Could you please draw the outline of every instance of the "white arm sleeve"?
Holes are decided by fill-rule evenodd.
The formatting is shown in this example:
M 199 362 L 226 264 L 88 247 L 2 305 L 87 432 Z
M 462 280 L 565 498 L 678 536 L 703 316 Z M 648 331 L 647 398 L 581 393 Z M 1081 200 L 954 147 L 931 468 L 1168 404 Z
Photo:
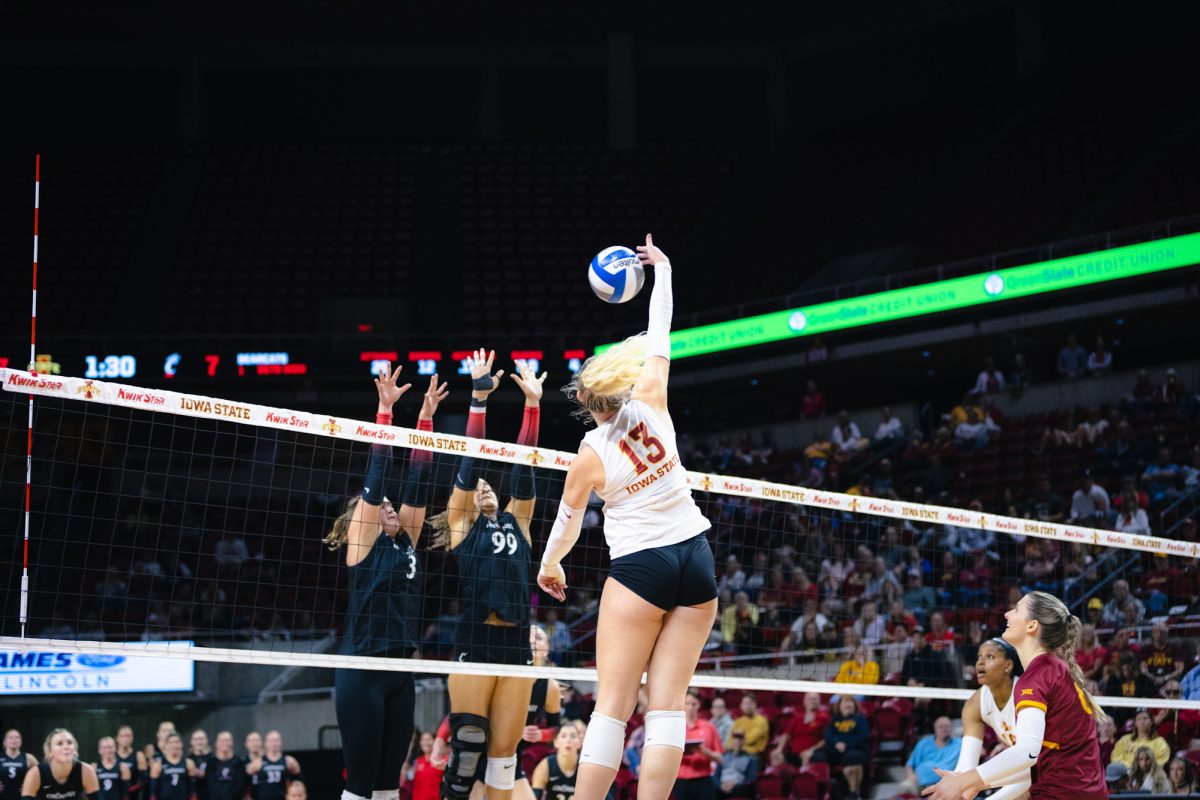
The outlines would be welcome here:
M 1045 712 L 1035 707 L 1025 707 L 1018 716 L 1016 731 L 1017 737 L 1016 744 L 979 767 L 978 772 L 982 780 L 990 787 L 1003 785 L 1007 779 L 1029 771 L 1036 763 L 1041 750 L 1045 732 Z
M 545 549 L 542 559 L 542 564 L 547 567 L 556 567 L 569 552 L 578 540 L 581 530 L 583 518 L 583 510 L 571 508 L 564 502 L 560 502 L 558 513 Z
M 1013 781 L 1005 785 L 989 797 L 989 800 L 1016 800 L 1020 798 L 1026 797 L 1031 786 L 1031 776 L 1026 772 L 1005 780 Z
M 670 261 L 661 261 L 654 265 L 654 287 L 650 298 L 649 319 L 646 341 L 646 356 L 659 356 L 669 360 L 671 352 L 670 339 L 670 332 L 673 310 L 672 275 Z
M 976 768 L 979 764 L 980 756 L 982 751 L 983 741 L 977 737 L 971 736 L 963 736 L 961 743 L 961 747 L 959 759 L 954 769 L 955 772 L 965 772 Z

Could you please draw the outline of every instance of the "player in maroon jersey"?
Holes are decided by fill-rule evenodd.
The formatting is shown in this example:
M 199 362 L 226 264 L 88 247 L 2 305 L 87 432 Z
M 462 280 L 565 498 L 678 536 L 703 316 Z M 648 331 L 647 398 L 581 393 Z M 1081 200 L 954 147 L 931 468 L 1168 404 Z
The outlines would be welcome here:
M 1073 657 L 1082 624 L 1059 599 L 1041 591 L 1026 594 L 1015 608 L 1006 613 L 1007 627 L 1002 637 L 1016 648 L 1025 670 L 1013 688 L 1017 717 L 1016 744 L 974 770 L 962 773 L 937 770 L 943 780 L 923 793 L 938 800 L 971 800 L 982 790 L 1022 779 L 1025 770 L 1032 767 L 1032 784 L 1029 791 L 1030 800 L 1070 797 L 1074 800 L 1105 800 L 1108 796 L 1098 745 L 1097 720 L 1105 716 L 1084 687 L 1084 675 Z

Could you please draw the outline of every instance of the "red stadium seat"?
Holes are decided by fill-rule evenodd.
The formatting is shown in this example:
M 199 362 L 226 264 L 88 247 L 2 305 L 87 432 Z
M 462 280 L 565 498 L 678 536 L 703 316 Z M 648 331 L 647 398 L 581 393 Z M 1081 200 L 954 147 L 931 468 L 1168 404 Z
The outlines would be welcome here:
M 788 797 L 789 793 L 784 779 L 776 776 L 760 776 L 755 782 L 756 792 L 759 800 L 781 800 Z
M 792 779 L 791 790 L 791 796 L 793 800 L 824 800 L 825 794 L 822 790 L 821 784 L 816 776 L 808 772 L 800 772 Z

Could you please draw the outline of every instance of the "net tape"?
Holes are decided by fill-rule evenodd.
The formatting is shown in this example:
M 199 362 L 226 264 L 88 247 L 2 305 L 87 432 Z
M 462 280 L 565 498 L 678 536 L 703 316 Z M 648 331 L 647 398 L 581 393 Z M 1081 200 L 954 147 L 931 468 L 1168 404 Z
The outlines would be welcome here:
M 6 392 L 56 398 L 63 401 L 112 406 L 306 434 L 351 442 L 386 445 L 452 455 L 466 455 L 496 462 L 567 471 L 575 455 L 561 451 L 415 429 L 117 383 L 0 368 L 0 384 Z M 931 524 L 966 526 L 995 532 L 1191 558 L 1200 557 L 1200 544 L 1189 542 L 894 500 L 868 498 L 753 479 L 687 471 L 688 482 L 695 490 L 840 512 L 856 513 Z M 397 659 L 329 654 L 216 648 L 181 642 L 122 643 L 35 638 L 0 637 L 0 647 L 80 653 L 132 653 L 194 660 L 434 673 L 534 675 L 572 681 L 596 681 L 595 669 L 550 667 L 540 668 L 420 659 Z M 832 693 L 845 692 L 850 684 L 744 674 L 725 674 L 697 671 L 693 685 L 706 687 Z M 867 695 L 967 699 L 972 691 L 961 689 L 854 684 L 854 693 Z M 1104 697 L 1103 704 L 1116 707 L 1146 706 L 1148 698 Z M 1153 705 L 1163 708 L 1198 708 L 1200 702 L 1153 698 Z

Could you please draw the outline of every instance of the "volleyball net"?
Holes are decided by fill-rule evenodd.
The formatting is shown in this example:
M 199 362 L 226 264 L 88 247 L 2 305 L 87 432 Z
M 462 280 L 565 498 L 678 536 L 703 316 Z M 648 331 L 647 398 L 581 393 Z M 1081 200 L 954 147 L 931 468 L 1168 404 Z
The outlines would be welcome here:
M 429 517 L 445 509 L 460 456 L 477 458 L 504 505 L 510 495 L 514 464 L 534 472 L 537 504 L 531 521 L 531 580 L 553 520 L 571 453 L 95 380 L 0 369 L 3 450 L 0 489 L 7 520 L 0 539 L 0 649 L 167 656 L 206 661 L 397 670 L 434 674 L 535 674 L 593 682 L 597 607 L 608 564 L 599 501 L 588 506 L 581 539 L 565 563 L 569 587 L 565 605 L 534 590 L 530 620 L 547 630 L 551 665 L 544 668 L 453 661 L 462 621 L 459 576 L 454 552 L 432 548 L 429 523 L 415 549 L 423 600 L 422 619 L 412 622 L 421 646 L 414 659 L 340 655 L 338 643 L 345 626 L 348 579 L 344 551 L 330 551 L 321 541 L 362 485 L 373 446 L 393 452 L 392 483 L 398 485 L 413 451 L 432 452 Z M 1180 583 L 1200 549 L 1195 543 L 872 497 L 862 497 L 739 477 L 688 472 L 694 495 L 709 520 L 723 598 L 694 683 L 701 687 L 961 699 L 969 695 L 977 645 L 1001 632 L 1013 597 L 1034 587 L 1056 592 L 1086 621 L 1095 597 L 1108 602 L 1115 579 L 1165 575 L 1141 601 L 1150 617 L 1169 617 L 1191 588 Z M 36 396 L 31 457 L 27 465 L 28 395 Z M 1198 708 L 1200 703 L 1156 698 L 1155 707 Z M 1105 697 L 1109 706 L 1145 705 L 1143 698 Z M 28 544 L 22 502 L 30 486 Z M 452 395 L 439 414 L 461 414 Z M 934 656 L 910 659 L 910 652 L 928 647 Z M 1140 620 L 1129 629 L 1148 641 Z

